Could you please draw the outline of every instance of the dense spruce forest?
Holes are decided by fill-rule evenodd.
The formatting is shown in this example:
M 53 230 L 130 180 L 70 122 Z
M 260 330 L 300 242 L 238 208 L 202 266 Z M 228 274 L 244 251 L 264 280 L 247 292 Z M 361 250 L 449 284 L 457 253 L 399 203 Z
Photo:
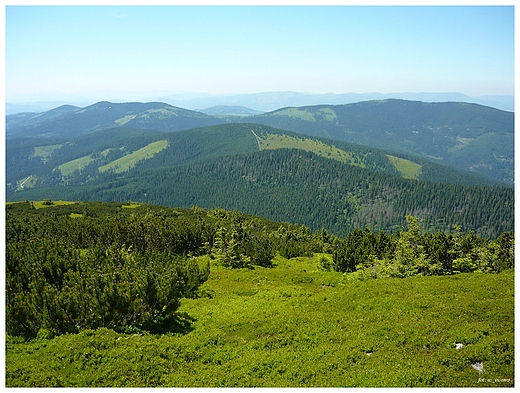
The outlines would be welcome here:
M 317 264 L 323 270 L 351 273 L 359 279 L 390 277 L 449 275 L 472 272 L 498 273 L 514 267 L 514 238 L 511 232 L 503 233 L 494 241 L 471 233 L 423 233 L 419 218 L 407 216 L 407 227 L 392 234 L 357 229 L 342 238 L 323 230 L 311 231 L 308 227 L 274 221 L 233 211 L 198 208 L 185 209 L 130 203 L 60 203 L 47 200 L 42 203 L 23 202 L 8 204 L 6 210 L 6 325 L 8 335 L 51 337 L 56 335 L 103 327 L 122 332 L 150 331 L 163 332 L 178 328 L 183 322 L 176 313 L 181 299 L 212 296 L 199 289 L 210 275 L 210 263 L 229 268 L 273 267 L 276 255 L 287 258 L 322 254 Z
M 175 207 L 188 208 L 195 205 L 207 208 L 222 207 L 272 219 L 306 225 L 313 230 L 325 229 L 334 234 L 343 236 L 354 229 L 367 227 L 372 230 L 397 231 L 406 224 L 405 216 L 409 214 L 419 217 L 427 231 L 452 231 L 455 224 L 465 232 L 473 231 L 478 235 L 493 238 L 513 229 L 514 189 L 507 187 L 478 186 L 418 181 L 371 171 L 297 149 L 277 149 L 247 154 L 215 158 L 189 164 L 138 172 L 100 185 L 34 189 L 19 194 L 28 200 L 57 199 L 76 201 L 91 200 L 124 202 L 130 200 Z

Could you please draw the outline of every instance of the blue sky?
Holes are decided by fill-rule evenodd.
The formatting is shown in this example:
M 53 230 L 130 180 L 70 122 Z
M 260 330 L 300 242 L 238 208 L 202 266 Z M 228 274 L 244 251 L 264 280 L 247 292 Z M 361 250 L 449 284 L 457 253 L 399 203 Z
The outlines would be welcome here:
M 439 7 L 274 6 L 229 7 L 225 6 L 114 7 L 6 6 L 6 32 L 5 65 L 7 102 L 24 102 L 54 100 L 144 99 L 157 93 L 203 92 L 213 94 L 254 93 L 269 91 L 293 91 L 319 93 L 459 92 L 472 96 L 514 94 L 514 10 L 513 6 L 499 7 Z

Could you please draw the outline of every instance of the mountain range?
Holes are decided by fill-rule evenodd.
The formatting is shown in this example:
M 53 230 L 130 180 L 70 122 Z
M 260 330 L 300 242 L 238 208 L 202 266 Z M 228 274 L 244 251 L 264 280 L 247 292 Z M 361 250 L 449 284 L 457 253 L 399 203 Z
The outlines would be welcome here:
M 187 109 L 199 111 L 206 113 L 209 108 L 217 106 L 238 106 L 252 108 L 249 110 L 265 112 L 291 106 L 303 106 L 327 104 L 336 105 L 353 103 L 371 100 L 398 99 L 428 102 L 459 102 L 474 103 L 507 111 L 514 111 L 514 96 L 508 95 L 495 95 L 471 97 L 465 94 L 453 92 L 449 93 L 433 93 L 429 92 L 417 93 L 372 93 L 318 94 L 287 91 L 267 92 L 249 94 L 237 94 L 215 95 L 204 93 L 185 93 L 158 95 L 151 95 L 143 99 L 144 94 L 134 95 L 141 98 L 128 100 L 114 99 L 108 100 L 115 103 L 127 102 L 133 100 L 151 102 L 162 102 Z M 6 103 L 6 114 L 10 115 L 25 112 L 44 112 L 65 104 L 69 104 L 73 102 L 53 101 L 39 101 L 41 102 Z M 74 105 L 81 107 L 89 106 L 93 101 L 76 99 Z
M 66 139 L 113 127 L 123 127 L 168 132 L 213 125 L 245 122 L 268 125 L 275 128 L 377 148 L 381 148 L 419 157 L 441 164 L 476 173 L 512 185 L 514 181 L 514 113 L 474 104 L 450 102 L 446 103 L 427 103 L 394 99 L 370 101 L 343 105 L 324 105 L 284 108 L 271 112 L 249 116 L 216 116 L 176 107 L 163 103 L 119 103 L 101 102 L 82 108 L 66 105 L 41 113 L 24 113 L 6 116 L 6 140 L 30 137 Z M 224 113 L 218 109 L 212 113 Z
M 460 93 L 453 92 L 443 93 L 433 93 L 429 92 L 417 93 L 375 93 L 316 94 L 287 91 L 279 92 L 266 92 L 251 94 L 221 95 L 212 95 L 202 94 L 198 96 L 188 95 L 175 95 L 154 97 L 154 101 L 166 102 L 173 105 L 194 110 L 201 110 L 212 106 L 225 105 L 233 106 L 238 105 L 265 112 L 291 106 L 330 105 L 338 105 L 354 103 L 365 101 L 389 99 L 397 99 L 428 102 L 458 102 L 473 103 L 508 111 L 514 111 L 514 97 L 506 95 L 500 96 L 483 96 L 473 97 Z
M 315 230 L 324 228 L 340 235 L 359 227 L 381 230 L 398 230 L 404 226 L 406 214 L 413 214 L 424 220 L 425 227 L 431 230 L 451 230 L 455 224 L 485 236 L 496 236 L 513 228 L 514 189 L 500 176 L 486 176 L 463 167 L 441 165 L 427 154 L 432 144 L 438 151 L 450 153 L 467 150 L 472 163 L 490 156 L 513 158 L 512 146 L 506 143 L 512 135 L 512 114 L 478 105 L 455 103 L 431 104 L 399 100 L 385 100 L 337 106 L 325 105 L 285 109 L 253 116 L 217 117 L 160 103 L 118 103 L 102 102 L 83 108 L 63 106 L 44 113 L 7 116 L 6 167 L 7 200 L 39 200 L 46 199 L 124 201 L 132 200 L 169 206 L 190 207 L 195 205 L 208 208 L 220 207 L 242 211 L 275 220 L 304 224 Z M 380 139 L 388 138 L 386 149 L 339 140 L 343 136 L 357 135 L 366 142 L 381 143 Z M 398 149 L 399 145 L 417 148 L 413 153 Z M 260 123 L 278 122 L 277 128 Z M 504 173 L 491 166 L 493 175 Z M 483 137 L 489 143 L 474 143 Z

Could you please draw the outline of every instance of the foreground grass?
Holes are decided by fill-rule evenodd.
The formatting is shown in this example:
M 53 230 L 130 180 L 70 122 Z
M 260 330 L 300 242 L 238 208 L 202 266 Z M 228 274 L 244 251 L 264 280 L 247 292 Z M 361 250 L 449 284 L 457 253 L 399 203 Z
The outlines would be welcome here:
M 8 338 L 6 356 L 6 386 L 151 386 L 230 387 L 234 386 L 285 387 L 317 386 L 326 387 L 357 386 L 514 386 L 514 275 L 511 270 L 498 274 L 464 274 L 446 277 L 421 277 L 352 281 L 340 273 L 319 271 L 314 258 L 299 258 L 288 260 L 277 257 L 277 267 L 231 270 L 213 265 L 209 281 L 203 285 L 204 298 L 184 300 L 179 314 L 184 323 L 177 326 L 177 333 L 154 335 L 145 333 L 121 334 L 105 329 L 47 339 L 37 339 L 26 343 L 14 338 Z M 485 370 L 481 373 L 471 366 L 481 361 Z M 456 349 L 455 343 L 463 344 L 462 349 Z

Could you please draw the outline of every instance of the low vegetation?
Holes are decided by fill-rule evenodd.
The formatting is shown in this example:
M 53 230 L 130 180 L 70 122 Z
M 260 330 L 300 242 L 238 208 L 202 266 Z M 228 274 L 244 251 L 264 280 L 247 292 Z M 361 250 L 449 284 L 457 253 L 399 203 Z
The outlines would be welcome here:
M 418 179 L 421 173 L 422 169 L 421 165 L 405 159 L 390 155 L 387 156 L 392 164 L 401 174 L 403 178 L 408 179 Z
M 324 143 L 324 142 L 302 136 L 298 137 L 286 134 L 267 133 L 263 138 L 259 137 L 255 134 L 258 140 L 260 150 L 271 150 L 287 148 L 291 148 L 298 149 L 310 152 L 326 158 L 334 159 L 341 162 L 365 168 L 366 166 L 362 159 L 349 152 L 339 149 L 333 145 Z
M 514 386 L 514 243 L 512 233 L 503 233 L 496 241 L 469 234 L 422 233 L 418 219 L 408 216 L 408 229 L 392 234 L 357 230 L 342 239 L 323 231 L 311 232 L 308 228 L 219 209 L 175 209 L 132 203 L 60 203 L 48 200 L 40 204 L 25 202 L 6 205 L 7 236 L 6 249 L 6 386 L 11 387 L 154 387 L 243 387 L 464 386 Z
M 168 147 L 168 141 L 164 140 L 153 142 L 146 146 L 140 149 L 126 155 L 105 165 L 99 167 L 98 169 L 101 173 L 112 169 L 116 173 L 120 173 L 128 171 L 129 169 L 133 167 L 139 162 L 143 160 L 149 159 L 159 152 L 164 149 Z

